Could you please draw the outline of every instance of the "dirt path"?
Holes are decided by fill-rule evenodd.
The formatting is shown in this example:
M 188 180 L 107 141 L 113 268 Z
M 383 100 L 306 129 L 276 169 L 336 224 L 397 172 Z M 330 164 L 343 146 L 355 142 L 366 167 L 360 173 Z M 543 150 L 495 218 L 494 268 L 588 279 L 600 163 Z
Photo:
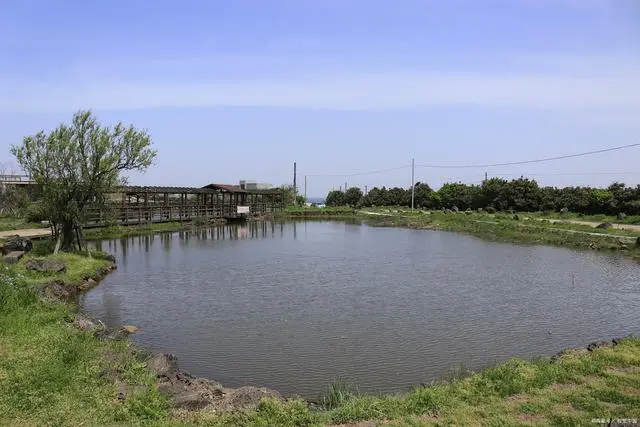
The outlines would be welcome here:
M 0 239 L 5 239 L 17 235 L 24 238 L 34 239 L 43 238 L 51 236 L 51 230 L 48 228 L 39 228 L 37 229 L 22 229 L 16 230 L 0 231 Z
M 579 225 L 590 226 L 595 228 L 601 223 L 597 222 L 588 221 L 572 220 L 566 220 L 550 219 L 549 221 L 553 223 L 566 223 Z M 626 224 L 612 223 L 612 228 L 640 233 L 640 225 Z

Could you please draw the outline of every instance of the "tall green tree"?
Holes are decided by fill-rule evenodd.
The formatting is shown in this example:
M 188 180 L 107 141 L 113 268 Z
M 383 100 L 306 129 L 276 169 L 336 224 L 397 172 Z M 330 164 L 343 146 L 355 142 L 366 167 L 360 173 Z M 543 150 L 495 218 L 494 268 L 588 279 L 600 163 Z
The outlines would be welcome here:
M 90 111 L 79 111 L 74 115 L 70 124 L 60 124 L 58 128 L 50 132 L 41 131 L 34 135 L 25 137 L 21 145 L 12 146 L 11 152 L 25 171 L 41 188 L 44 211 L 52 224 L 57 241 L 56 249 L 71 250 L 76 239 L 80 247 L 82 243 L 82 225 L 85 220 L 89 207 L 102 207 L 105 203 L 105 195 L 125 181 L 121 174 L 125 171 L 145 171 L 153 162 L 157 152 L 151 148 L 152 142 L 147 132 L 119 123 L 112 127 L 101 125 Z
M 432 208 L 431 199 L 431 195 L 433 191 L 429 185 L 425 183 L 417 182 L 414 187 L 414 204 L 416 208 L 422 208 L 427 207 Z
M 327 206 L 341 206 L 345 205 L 344 195 L 345 194 L 341 191 L 334 190 L 329 192 L 326 198 L 325 203 Z
M 361 189 L 357 187 L 351 187 L 344 193 L 343 202 L 344 204 L 349 206 L 354 207 L 358 206 L 360 202 L 363 197 L 363 193 Z

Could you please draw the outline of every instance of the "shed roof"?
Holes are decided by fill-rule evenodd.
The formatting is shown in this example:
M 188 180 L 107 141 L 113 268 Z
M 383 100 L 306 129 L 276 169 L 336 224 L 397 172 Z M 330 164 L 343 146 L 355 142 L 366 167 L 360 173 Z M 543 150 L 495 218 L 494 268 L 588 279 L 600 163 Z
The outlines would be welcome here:
M 130 193 L 158 193 L 181 194 L 198 194 L 215 193 L 215 190 L 209 188 L 191 187 L 163 186 L 121 186 L 117 188 L 119 192 Z
M 204 188 L 207 189 L 233 193 L 247 193 L 247 191 L 242 189 L 239 185 L 223 184 L 217 184 L 214 183 L 206 185 Z

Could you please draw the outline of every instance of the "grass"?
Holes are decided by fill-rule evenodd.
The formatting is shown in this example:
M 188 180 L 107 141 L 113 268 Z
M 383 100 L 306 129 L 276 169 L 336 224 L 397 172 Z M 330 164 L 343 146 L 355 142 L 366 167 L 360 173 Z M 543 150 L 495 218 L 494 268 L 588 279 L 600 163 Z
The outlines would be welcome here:
M 26 272 L 23 261 L 11 268 L 2 267 L 0 275 L 0 426 L 48 425 L 139 425 L 166 418 L 168 411 L 168 401 L 157 392 L 153 379 L 139 360 L 131 343 L 99 341 L 87 332 L 81 332 L 71 327 L 73 306 L 47 303 L 38 298 L 32 288 L 53 278 Z M 57 274 L 55 278 L 72 283 L 85 276 L 95 274 L 97 269 L 106 265 L 106 260 L 73 254 L 57 256 L 66 263 L 68 272 Z M 131 398 L 121 402 L 117 400 L 119 385 L 111 378 L 99 375 L 107 369 L 118 369 L 125 383 L 140 385 L 140 389 Z
M 109 263 L 104 259 L 104 255 L 99 252 L 92 252 L 91 258 L 87 254 L 73 253 L 65 253 L 61 252 L 56 255 L 48 255 L 44 257 L 36 255 L 27 254 L 18 264 L 11 265 L 6 267 L 6 271 L 15 276 L 18 276 L 23 284 L 27 286 L 36 286 L 51 280 L 60 280 L 70 284 L 79 284 L 88 276 L 94 276 L 99 268 L 106 267 Z M 65 264 L 66 268 L 65 272 L 55 273 L 51 273 L 31 271 L 25 268 L 25 263 L 30 259 L 36 259 L 39 258 L 44 258 L 61 261 Z
M 330 217 L 334 218 L 339 217 L 353 217 L 359 213 L 356 209 L 348 207 L 327 207 L 323 208 L 309 207 L 294 207 L 287 207 L 277 214 L 280 217 L 307 218 L 317 218 Z
M 0 231 L 5 231 L 21 229 L 26 229 L 41 228 L 41 224 L 39 223 L 28 222 L 25 218 L 19 218 L 3 216 L 0 219 Z
M 538 218 L 559 219 L 565 219 L 585 221 L 596 222 L 601 223 L 606 222 L 635 225 L 640 224 L 640 215 L 628 215 L 623 219 L 618 219 L 616 216 L 600 214 L 594 215 L 588 215 L 573 213 L 570 212 L 565 214 L 558 212 L 537 212 L 533 213 L 528 213 L 527 215 Z

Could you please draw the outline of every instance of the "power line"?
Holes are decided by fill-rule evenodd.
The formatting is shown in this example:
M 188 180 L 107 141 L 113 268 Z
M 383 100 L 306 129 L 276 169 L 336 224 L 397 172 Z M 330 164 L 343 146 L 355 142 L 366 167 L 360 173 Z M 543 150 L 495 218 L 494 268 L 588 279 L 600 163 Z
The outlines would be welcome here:
M 343 174 L 306 174 L 307 177 L 348 177 L 368 175 L 381 173 L 393 171 L 410 168 L 412 165 L 407 165 L 403 166 L 366 172 L 353 173 Z
M 441 165 L 429 164 L 415 165 L 424 168 L 460 169 L 469 168 L 487 168 L 492 167 L 516 165 L 536 163 L 551 161 L 584 156 L 620 150 L 640 146 L 640 143 L 631 144 L 604 149 L 567 155 L 543 158 L 539 159 L 491 164 L 459 165 Z

